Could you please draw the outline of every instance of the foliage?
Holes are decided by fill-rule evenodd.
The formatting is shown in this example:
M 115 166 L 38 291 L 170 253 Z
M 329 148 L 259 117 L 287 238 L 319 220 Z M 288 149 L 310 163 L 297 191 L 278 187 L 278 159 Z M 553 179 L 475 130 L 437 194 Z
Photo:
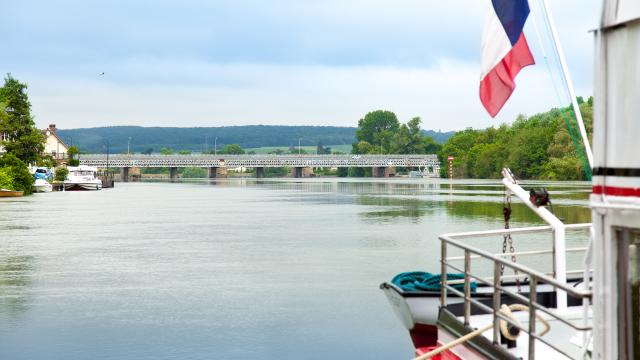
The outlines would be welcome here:
M 178 154 L 181 155 L 190 155 L 191 153 L 191 151 L 187 150 L 179 150 Z
M 57 169 L 56 167 L 54 181 L 63 181 L 65 180 L 67 176 L 69 171 L 68 170 L 66 167 L 58 167 Z
M 218 150 L 218 154 L 227 154 L 240 155 L 245 153 L 245 152 L 240 145 L 236 144 L 228 144 L 223 147 L 219 152 Z
M 50 155 L 46 155 L 41 157 L 36 163 L 37 167 L 38 166 L 46 167 L 51 169 L 56 167 L 57 163 L 55 159 Z
M 266 168 L 264 169 L 264 173 L 265 177 L 282 177 L 287 176 L 290 174 L 291 170 L 290 168 L 284 167 L 275 167 L 273 168 Z
M 14 179 L 13 177 L 10 169 L 5 167 L 0 167 L 0 189 L 15 190 L 14 187 Z
M 332 154 L 332 150 L 331 147 L 326 147 L 320 142 L 318 142 L 316 149 L 316 154 L 321 155 L 328 154 Z
M 0 169 L 2 169 L 10 174 L 12 178 L 12 190 L 23 191 L 25 195 L 31 194 L 33 189 L 32 188 L 34 181 L 34 177 L 30 174 L 27 165 L 13 154 L 8 152 L 3 155 L 0 159 Z
M 161 151 L 159 152 L 163 155 L 173 155 L 175 152 L 173 148 L 168 148 L 162 147 Z
M 356 131 L 356 137 L 357 141 L 355 149 L 362 151 L 366 149 L 368 152 L 357 152 L 360 153 L 387 153 L 391 146 L 392 139 L 399 128 L 400 124 L 396 116 L 393 112 L 382 110 L 377 110 L 366 114 L 364 118 L 360 119 L 358 123 L 358 128 Z
M 153 148 L 149 148 L 145 149 L 145 150 L 140 153 L 146 155 L 151 155 L 153 152 Z
M 395 114 L 389 111 L 378 110 L 366 114 L 364 118 L 359 120 L 359 127 L 356 133 L 357 142 L 352 145 L 352 153 L 357 154 L 386 154 L 390 153 L 399 154 L 414 154 L 437 153 L 440 149 L 440 145 L 436 143 L 434 139 L 424 135 L 421 129 L 421 118 L 415 117 L 404 124 L 400 124 Z M 356 176 L 360 176 L 364 175 L 364 171 L 355 171 Z
M 297 146 L 298 139 L 302 139 L 302 146 L 316 146 L 318 142 L 329 145 L 352 144 L 355 140 L 356 127 L 316 126 L 289 126 L 253 125 L 246 126 L 174 128 L 161 127 L 118 126 L 80 129 L 59 129 L 57 134 L 63 138 L 72 137 L 75 144 L 88 153 L 101 153 L 105 151 L 104 140 L 109 139 L 111 153 L 118 153 L 127 150 L 127 142 L 130 136 L 136 139 L 135 143 L 131 143 L 131 152 L 141 152 L 150 149 L 157 151 L 163 147 L 189 150 L 193 152 L 202 152 L 208 142 L 207 153 L 212 147 L 212 139 L 217 138 L 217 145 L 218 149 L 227 144 L 237 144 L 244 148 L 273 147 L 282 147 L 286 148 L 294 142 Z M 433 137 L 436 143 L 443 144 L 454 132 L 423 131 L 423 135 Z
M 74 145 L 74 146 L 69 147 L 68 152 L 67 150 L 68 158 L 68 164 L 71 166 L 79 166 L 79 159 L 75 157 L 80 153 L 78 147 Z
M 504 124 L 499 127 L 492 127 L 481 130 L 468 129 L 458 132 L 447 141 L 439 153 L 439 157 L 445 166 L 441 166 L 441 176 L 448 177 L 447 156 L 454 156 L 454 177 L 471 178 L 501 178 L 501 168 L 509 167 L 517 177 L 524 179 L 569 180 L 585 180 L 585 173 L 574 143 L 568 130 L 566 120 L 571 112 L 569 108 L 555 109 L 529 117 L 520 114 L 510 127 Z M 588 134 L 592 131 L 592 97 L 587 101 L 581 101 L 580 107 Z
M 44 149 L 44 135 L 35 126 L 34 120 L 30 113 L 31 107 L 26 90 L 28 85 L 20 82 L 8 74 L 5 79 L 4 86 L 0 88 L 0 133 L 5 133 L 9 135 L 10 139 L 2 144 L 5 148 L 6 152 L 13 154 L 25 163 L 35 163 L 40 157 Z
M 187 168 L 183 168 L 180 173 L 182 178 L 205 178 L 207 174 L 207 170 L 205 168 L 193 167 L 189 167 Z

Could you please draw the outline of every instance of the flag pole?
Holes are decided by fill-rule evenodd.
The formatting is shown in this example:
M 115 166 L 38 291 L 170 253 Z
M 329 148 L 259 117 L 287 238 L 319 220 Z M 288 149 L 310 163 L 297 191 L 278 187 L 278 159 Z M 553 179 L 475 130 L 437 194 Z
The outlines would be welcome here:
M 586 130 L 580 110 L 567 66 L 563 50 L 560 43 L 551 12 L 548 6 L 547 0 L 540 0 L 542 3 L 545 15 L 548 21 L 557 54 L 561 65 L 562 71 L 572 104 L 579 128 L 585 149 L 586 154 L 590 167 L 593 168 L 593 156 Z

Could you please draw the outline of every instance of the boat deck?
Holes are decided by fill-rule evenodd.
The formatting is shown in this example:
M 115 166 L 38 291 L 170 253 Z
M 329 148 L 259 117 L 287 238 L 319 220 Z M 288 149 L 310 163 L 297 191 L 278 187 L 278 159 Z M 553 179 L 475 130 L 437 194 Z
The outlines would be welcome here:
M 542 338 L 554 346 L 547 345 L 541 341 L 536 341 L 535 350 L 535 358 L 544 360 L 568 358 L 582 358 L 583 351 L 582 346 L 583 341 L 582 332 L 577 331 L 555 318 L 545 314 L 539 313 L 549 323 L 550 329 Z M 516 358 L 527 359 L 529 352 L 529 340 L 527 334 L 522 332 L 517 339 L 515 347 L 509 348 L 505 345 L 501 346 Z M 488 314 L 470 316 L 469 328 L 476 329 L 487 327 L 493 323 L 493 314 Z M 566 313 L 561 314 L 564 319 L 577 323 L 584 323 L 584 308 L 580 306 L 568 308 Z M 517 311 L 512 314 L 525 329 L 529 326 L 529 313 L 522 311 Z M 470 348 L 460 345 L 451 350 L 463 359 L 474 358 L 469 355 Z M 439 342 L 443 344 L 455 340 L 454 336 L 440 329 L 438 333 Z M 493 329 L 489 329 L 480 335 L 492 342 Z M 535 325 L 539 332 L 545 327 L 538 321 Z M 591 326 L 592 316 L 588 313 L 587 324 Z M 464 316 L 455 317 L 462 325 L 464 321 Z

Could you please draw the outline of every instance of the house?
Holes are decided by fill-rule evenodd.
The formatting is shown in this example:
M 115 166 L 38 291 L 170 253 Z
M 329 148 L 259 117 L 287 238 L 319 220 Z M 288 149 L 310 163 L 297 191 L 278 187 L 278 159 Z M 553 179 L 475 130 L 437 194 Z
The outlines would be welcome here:
M 67 153 L 69 147 L 58 137 L 55 124 L 50 124 L 48 128 L 41 131 L 45 137 L 44 151 L 44 155 L 50 155 L 56 160 L 60 161 L 66 159 Z

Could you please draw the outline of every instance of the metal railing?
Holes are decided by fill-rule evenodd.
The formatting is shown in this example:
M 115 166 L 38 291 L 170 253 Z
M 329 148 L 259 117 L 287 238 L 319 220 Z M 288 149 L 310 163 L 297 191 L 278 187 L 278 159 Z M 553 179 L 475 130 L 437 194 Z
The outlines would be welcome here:
M 209 155 L 205 154 L 181 155 L 144 155 L 140 154 L 120 155 L 110 155 L 108 160 L 106 154 L 83 154 L 80 158 L 80 164 L 105 168 L 108 164 L 113 167 L 225 167 L 229 168 L 244 167 L 386 167 L 391 166 L 431 168 L 434 174 L 438 172 L 440 164 L 436 155 L 427 154 L 423 155 L 314 155 L 305 154 L 299 155 Z
M 528 334 L 529 351 L 528 356 L 530 360 L 535 358 L 535 343 L 537 339 L 567 357 L 572 358 L 567 352 L 536 334 L 536 314 L 540 312 L 584 334 L 592 328 L 585 315 L 582 324 L 572 321 L 562 314 L 538 303 L 537 297 L 539 284 L 551 285 L 557 291 L 563 291 L 574 298 L 582 300 L 584 306 L 588 306 L 591 300 L 592 295 L 591 291 L 577 289 L 565 283 L 559 282 L 547 274 L 533 269 L 505 258 L 503 254 L 492 254 L 463 243 L 459 239 L 491 236 L 509 234 L 551 232 L 552 228 L 547 226 L 449 234 L 440 236 L 441 244 L 441 269 L 443 289 L 440 302 L 442 307 L 446 307 L 448 293 L 464 298 L 463 307 L 464 324 L 468 327 L 471 316 L 471 305 L 493 316 L 493 344 L 500 344 L 500 321 L 502 320 Z M 523 304 L 529 308 L 529 323 L 527 329 L 504 314 L 501 309 L 501 295 L 507 295 Z M 502 270 L 504 266 L 518 272 L 518 277 L 525 277 L 529 279 L 529 297 L 513 292 L 502 285 L 502 281 L 505 277 Z M 492 306 L 488 306 L 481 302 L 472 298 L 471 293 L 471 281 L 475 281 L 493 288 Z M 493 277 L 487 278 L 471 273 L 471 259 L 484 259 L 492 263 Z M 464 274 L 464 285 L 462 292 L 452 286 L 453 281 L 447 281 L 446 274 L 451 269 Z M 515 253 L 521 255 L 529 255 L 550 254 L 554 256 L 565 254 L 556 254 L 554 250 L 543 250 Z M 464 257 L 446 257 L 449 251 L 448 246 L 464 251 Z M 591 228 L 591 224 L 574 224 L 565 226 L 567 230 L 578 230 Z M 464 260 L 463 270 L 450 262 Z M 587 248 L 573 248 L 566 251 L 583 251 Z M 586 351 L 586 336 L 583 336 L 583 351 Z M 586 309 L 582 312 L 586 314 Z

